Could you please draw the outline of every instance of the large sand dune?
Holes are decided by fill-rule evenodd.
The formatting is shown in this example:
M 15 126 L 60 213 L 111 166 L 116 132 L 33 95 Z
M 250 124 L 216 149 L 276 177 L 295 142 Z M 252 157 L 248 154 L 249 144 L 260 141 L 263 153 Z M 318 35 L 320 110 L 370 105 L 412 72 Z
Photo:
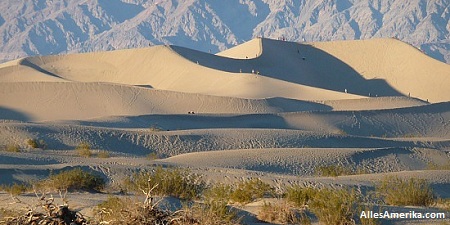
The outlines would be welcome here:
M 210 182 L 229 182 L 255 177 L 282 186 L 294 184 L 319 187 L 330 186 L 355 186 L 372 190 L 375 182 L 388 175 L 426 178 L 439 196 L 449 197 L 450 184 L 447 166 L 450 162 L 450 66 L 433 60 L 411 46 L 394 39 L 379 39 L 359 41 L 341 41 L 321 43 L 296 43 L 258 38 L 215 55 L 176 46 L 157 46 L 148 48 L 78 54 L 29 57 L 0 64 L 0 150 L 15 144 L 21 148 L 19 153 L 0 151 L 0 184 L 24 181 L 48 175 L 49 171 L 75 167 L 97 171 L 114 183 L 136 170 L 151 168 L 156 165 L 188 167 L 201 174 Z M 336 178 L 320 177 L 315 172 L 318 167 L 329 165 L 343 166 L 354 172 L 361 169 L 370 174 L 342 176 Z M 88 143 L 95 151 L 107 150 L 113 158 L 103 159 L 77 157 L 74 149 L 82 142 Z M 31 149 L 25 141 L 29 139 L 41 139 L 47 144 L 48 150 Z M 153 160 L 144 159 L 150 152 L 163 159 Z M 84 208 L 99 202 L 80 200 Z M 429 170 L 432 164 L 439 170 Z M 106 197 L 93 196 L 96 200 Z

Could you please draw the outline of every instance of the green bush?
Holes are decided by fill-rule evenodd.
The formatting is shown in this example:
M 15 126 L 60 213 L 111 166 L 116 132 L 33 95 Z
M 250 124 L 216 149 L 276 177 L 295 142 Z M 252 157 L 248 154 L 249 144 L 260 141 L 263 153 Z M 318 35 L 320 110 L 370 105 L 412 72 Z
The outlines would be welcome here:
M 26 143 L 27 143 L 28 146 L 35 149 L 36 148 L 46 149 L 47 147 L 47 145 L 44 140 L 31 139 L 27 139 Z
M 27 141 L 26 141 L 28 145 L 32 148 L 36 148 L 40 147 L 38 145 L 38 141 L 35 139 L 27 139 Z
M 80 156 L 88 158 L 92 156 L 91 146 L 86 142 L 83 142 L 79 144 L 76 148 L 77 154 Z
M 21 184 L 15 183 L 11 185 L 2 185 L 0 189 L 1 189 L 14 196 L 17 196 L 21 194 L 25 193 L 25 192 L 30 190 L 30 186 L 25 184 Z
M 95 191 L 99 192 L 105 187 L 106 183 L 104 179 L 97 175 L 84 171 L 80 168 L 76 168 L 71 170 L 63 171 L 57 174 L 51 174 L 48 178 L 41 182 L 37 183 L 36 187 L 43 189 L 61 190 L 76 191 Z
M 360 202 L 359 195 L 353 190 L 340 189 L 338 190 L 326 189 L 318 190 L 310 201 L 309 205 L 309 209 L 315 214 L 321 223 L 328 225 L 347 225 L 354 224 L 354 217 L 359 212 L 356 212 L 358 205 Z
M 411 178 L 408 180 L 401 179 L 397 177 L 391 176 L 386 176 L 376 187 L 376 191 L 384 200 L 387 204 L 392 205 L 400 205 L 423 206 L 429 206 L 433 204 L 435 200 L 432 189 L 428 183 L 423 179 L 419 179 Z
M 16 144 L 10 144 L 6 146 L 5 150 L 8 152 L 20 152 L 20 146 Z
M 131 214 L 133 210 L 129 210 L 131 209 L 135 206 L 135 203 L 132 203 L 131 200 L 127 199 L 122 199 L 117 197 L 109 196 L 107 200 L 99 204 L 95 207 L 93 211 L 94 213 L 94 218 L 99 221 L 115 221 L 117 222 L 131 215 L 125 215 L 127 214 Z M 122 209 L 128 209 L 128 210 L 124 210 Z
M 261 198 L 265 196 L 273 196 L 274 194 L 273 188 L 268 184 L 258 179 L 253 179 L 245 181 L 239 182 L 233 190 L 230 196 L 230 199 L 234 202 L 245 204 L 253 201 L 259 198 Z
M 317 175 L 331 177 L 335 177 L 343 175 L 348 175 L 352 174 L 352 171 L 341 166 L 331 165 L 329 166 L 323 166 L 317 167 L 315 172 Z
M 230 201 L 230 197 L 233 190 L 232 189 L 230 185 L 222 184 L 215 184 L 215 185 L 205 190 L 203 194 L 205 201 L 209 201 L 222 202 L 228 203 Z
M 136 191 L 145 190 L 147 191 L 155 186 L 153 193 L 157 195 L 171 196 L 183 199 L 191 199 L 198 198 L 205 187 L 205 183 L 199 175 L 191 173 L 186 169 L 177 168 L 163 169 L 162 167 L 158 167 L 152 171 L 142 171 L 134 174 L 130 180 L 126 181 L 128 187 L 132 190 Z
M 264 202 L 264 204 L 261 208 L 260 212 L 258 214 L 258 219 L 266 222 L 280 224 L 311 224 L 310 220 L 303 211 L 301 212 L 296 212 L 290 205 L 285 202 L 272 204 L 270 203 Z
M 298 186 L 292 186 L 287 189 L 286 194 L 286 199 L 291 202 L 295 204 L 298 207 L 303 207 L 308 204 L 315 194 L 316 194 L 317 190 L 312 188 L 305 188 Z
M 161 210 L 158 206 L 152 204 L 148 205 L 133 201 L 128 198 L 109 197 L 105 202 L 99 204 L 94 210 L 94 221 L 98 224 L 120 225 L 125 224 L 168 224 L 191 225 L 197 225 L 201 224 L 210 225 L 238 225 L 238 222 L 233 211 L 225 206 L 217 208 L 214 206 L 207 204 L 194 203 L 192 204 L 185 204 L 182 209 L 174 212 L 166 210 Z
M 97 153 L 97 157 L 100 158 L 109 158 L 110 156 L 109 152 L 107 151 L 101 151 Z
M 76 148 L 77 150 L 80 149 L 86 149 L 90 150 L 91 148 L 90 144 L 86 142 L 84 142 L 80 143 L 79 146 L 78 144 Z
M 164 129 L 162 127 L 156 124 L 152 124 L 149 128 L 151 132 L 152 131 L 157 132 L 157 131 L 161 131 Z
M 145 157 L 149 160 L 152 160 L 159 159 L 159 156 L 154 152 L 150 153 Z

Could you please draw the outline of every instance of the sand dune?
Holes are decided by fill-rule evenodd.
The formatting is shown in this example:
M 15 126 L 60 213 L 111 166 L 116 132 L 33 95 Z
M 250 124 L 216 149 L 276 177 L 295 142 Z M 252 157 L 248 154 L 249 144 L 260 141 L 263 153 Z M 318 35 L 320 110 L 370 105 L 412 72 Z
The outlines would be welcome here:
M 434 102 L 449 101 L 450 91 L 448 88 L 450 80 L 450 65 L 437 61 L 421 52 L 412 46 L 395 39 L 372 39 L 374 40 L 356 41 L 339 41 L 333 42 L 311 43 L 314 47 L 320 49 L 337 58 L 351 67 L 366 79 L 383 79 L 390 85 L 403 94 L 417 97 L 423 100 L 428 100 Z
M 450 178 L 448 170 L 428 170 L 430 165 L 449 166 L 450 125 L 450 66 L 433 60 L 407 44 L 393 39 L 379 39 L 359 41 L 341 41 L 322 43 L 297 43 L 258 38 L 215 55 L 176 46 L 158 46 L 147 48 L 77 54 L 29 57 L 0 64 L 0 150 L 17 144 L 21 152 L 0 151 L 0 184 L 25 181 L 48 175 L 49 170 L 59 170 L 70 167 L 81 167 L 101 174 L 114 184 L 138 169 L 150 169 L 156 165 L 188 167 L 201 174 L 210 182 L 230 182 L 255 177 L 285 187 L 294 184 L 317 187 L 351 186 L 373 191 L 373 184 L 387 175 L 426 178 L 440 196 L 449 196 Z M 344 176 L 334 178 L 318 176 L 315 172 L 319 166 L 338 165 L 354 171 L 361 169 L 371 174 Z M 105 159 L 77 157 L 75 147 L 83 142 L 88 143 L 95 151 L 108 150 L 112 157 Z M 33 149 L 26 143 L 28 139 L 44 140 L 49 150 Z M 93 196 L 97 201 L 80 200 L 84 208 L 97 203 L 106 196 Z M 145 158 L 150 152 L 163 159 L 151 160 Z
M 305 100 L 355 99 L 364 96 L 398 96 L 411 94 L 415 97 L 435 102 L 449 100 L 446 87 L 449 81 L 450 66 L 433 60 L 404 43 L 390 39 L 362 41 L 348 41 L 342 42 L 302 44 L 264 39 L 255 39 L 250 42 L 234 48 L 217 56 L 175 46 L 159 46 L 150 48 L 123 50 L 109 52 L 33 57 L 22 59 L 15 65 L 6 64 L 2 66 L 1 81 L 55 81 L 60 79 L 84 82 L 108 82 L 133 85 L 148 85 L 158 89 L 214 95 L 248 98 L 284 97 Z M 244 59 L 234 56 L 246 52 L 254 52 L 260 46 L 262 54 L 254 58 Z M 399 60 L 407 56 L 413 56 L 412 60 Z M 428 79 L 427 74 L 432 74 L 433 79 Z M 406 89 L 422 90 L 414 92 Z M 251 75 L 252 71 L 260 75 Z M 354 95 L 346 94 L 345 90 Z M 415 82 L 416 86 L 409 84 Z M 30 74 L 25 80 L 26 74 Z
M 323 104 L 298 100 L 281 98 L 267 99 L 243 99 L 239 98 L 210 96 L 191 93 L 186 93 L 158 90 L 152 88 L 112 84 L 114 83 L 78 82 L 11 82 L 7 83 L 0 83 L 0 119 L 8 119 L 26 121 L 65 120 L 86 120 L 100 117 L 117 116 L 136 116 L 152 114 L 185 114 L 189 112 L 213 114 L 247 114 L 322 110 L 331 110 L 332 108 Z

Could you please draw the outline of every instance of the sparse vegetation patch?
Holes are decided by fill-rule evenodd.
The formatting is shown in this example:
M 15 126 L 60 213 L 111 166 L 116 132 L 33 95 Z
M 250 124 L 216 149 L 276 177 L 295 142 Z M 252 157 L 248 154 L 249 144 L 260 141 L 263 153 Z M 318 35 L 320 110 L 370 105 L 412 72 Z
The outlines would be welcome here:
M 376 191 L 384 200 L 387 204 L 392 205 L 398 205 L 405 206 L 403 205 L 420 206 L 430 206 L 435 202 L 435 198 L 432 190 L 429 184 L 423 179 L 409 178 L 411 179 L 402 179 L 397 177 L 391 176 L 386 176 L 376 187 Z
M 230 195 L 230 199 L 234 202 L 240 203 L 244 204 L 249 203 L 259 198 L 260 198 L 268 196 L 273 196 L 274 194 L 273 188 L 269 185 L 270 184 L 265 183 L 259 179 L 252 179 L 250 180 L 244 181 L 237 183 L 237 184 L 233 189 Z
M 139 191 L 145 190 L 156 185 L 153 191 L 154 194 L 164 196 L 171 196 L 183 199 L 192 199 L 200 197 L 200 193 L 205 189 L 205 183 L 199 175 L 191 173 L 188 169 L 174 168 L 165 169 L 161 167 L 157 167 L 152 171 L 143 171 L 136 173 L 129 179 L 125 181 L 127 187 L 134 191 Z
M 95 191 L 97 192 L 102 191 L 106 184 L 106 181 L 101 177 L 90 172 L 86 172 L 79 168 L 76 168 L 55 174 L 51 174 L 48 178 L 36 184 L 37 189 L 46 190 L 55 190 L 62 191 L 60 190 L 77 191 Z

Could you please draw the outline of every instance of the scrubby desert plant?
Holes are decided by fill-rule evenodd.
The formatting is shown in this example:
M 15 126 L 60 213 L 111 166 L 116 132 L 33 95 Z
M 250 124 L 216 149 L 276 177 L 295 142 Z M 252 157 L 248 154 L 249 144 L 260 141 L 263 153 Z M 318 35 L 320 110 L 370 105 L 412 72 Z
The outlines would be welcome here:
M 161 158 L 156 154 L 158 153 L 153 152 L 151 153 L 150 153 L 145 157 L 149 160 L 153 160 Z
M 222 184 L 219 183 L 212 186 L 205 190 L 203 194 L 204 198 L 209 201 L 223 202 L 228 203 L 230 200 L 231 195 L 232 191 L 233 191 L 231 186 L 230 185 Z
M 79 144 L 76 148 L 77 154 L 80 156 L 88 158 L 92 156 L 91 146 L 87 143 L 85 142 L 83 142 Z
M 36 148 L 40 147 L 38 145 L 38 141 L 35 139 L 27 139 L 26 143 L 32 148 Z
M 392 205 L 401 205 L 424 206 L 429 206 L 433 204 L 435 200 L 432 189 L 428 183 L 423 179 L 417 179 L 413 178 L 407 179 L 402 179 L 398 177 L 392 176 L 387 176 L 376 185 L 376 191 L 384 200 L 387 204 Z
M 450 211 L 450 199 L 448 198 L 439 198 L 436 202 L 436 207 L 442 209 L 446 211 Z
M 316 194 L 317 190 L 312 188 L 306 188 L 298 186 L 293 186 L 286 189 L 286 199 L 290 202 L 294 203 L 297 207 L 305 207 L 310 201 L 314 196 Z
M 342 166 L 334 165 L 330 165 L 328 166 L 321 166 L 316 168 L 315 173 L 318 175 L 322 176 L 335 177 L 344 175 L 348 175 L 352 174 L 352 171 Z
M 214 204 L 207 203 L 203 204 L 199 203 L 195 203 L 191 205 L 185 205 L 176 215 L 180 219 L 177 224 L 184 225 L 194 225 L 198 224 L 213 225 L 238 225 L 242 223 L 240 223 L 236 213 L 233 209 L 225 204 L 221 203 L 212 203 Z
M 13 219 L 18 217 L 23 214 L 23 211 L 21 210 L 16 210 L 18 209 L 12 210 L 10 209 L 0 208 L 0 224 L 8 224 L 9 220 L 13 220 Z
M 42 225 L 85 225 L 89 222 L 84 218 L 82 214 L 71 210 L 69 208 L 66 204 L 62 205 L 58 205 L 54 203 L 54 198 L 50 196 L 49 198 L 44 194 L 40 195 L 36 194 L 38 199 L 39 204 L 34 207 L 30 207 L 25 213 L 17 211 L 10 215 L 6 216 L 0 215 L 0 224 L 13 225 L 33 225 L 37 224 Z M 9 213 L 9 212 L 4 210 L 0 210 L 0 214 Z
M 6 146 L 5 150 L 8 152 L 20 152 L 20 146 L 16 144 L 10 144 Z
M 230 222 L 234 220 L 236 216 L 236 214 L 228 205 L 232 191 L 231 185 L 221 184 L 215 184 L 215 185 L 205 190 L 203 194 L 204 204 L 201 208 L 204 212 L 222 221 L 226 221 Z
M 97 157 L 100 158 L 109 158 L 110 156 L 109 152 L 107 151 L 100 151 L 97 153 Z
M 338 190 L 330 189 L 322 189 L 317 191 L 311 200 L 309 204 L 309 208 L 317 217 L 321 223 L 328 225 L 347 225 L 354 224 L 354 218 L 357 212 L 356 211 L 358 205 L 360 201 L 358 195 L 355 190 L 337 189 Z
M 265 202 L 264 203 L 258 215 L 258 219 L 267 222 L 279 224 L 301 224 L 305 225 L 307 224 L 311 224 L 310 220 L 303 211 L 298 212 L 290 206 L 287 202 L 275 203 L 274 204 Z
M 230 196 L 230 199 L 234 202 L 245 204 L 253 201 L 259 198 L 261 198 L 265 196 L 273 196 L 274 194 L 273 188 L 269 185 L 270 184 L 265 183 L 259 179 L 253 179 L 249 180 L 240 182 L 234 187 L 232 192 Z
M 191 199 L 198 198 L 205 187 L 205 183 L 199 175 L 192 173 L 188 169 L 174 168 L 165 169 L 161 167 L 157 167 L 152 171 L 141 171 L 134 174 L 130 179 L 125 182 L 129 189 L 136 191 L 144 190 L 149 187 L 148 183 L 150 182 L 150 186 L 158 185 L 152 192 L 157 195 L 177 197 L 183 199 Z
M 27 139 L 26 142 L 28 146 L 35 149 L 36 148 L 46 149 L 47 147 L 47 145 L 44 140 L 31 139 Z
M 17 196 L 24 193 L 29 190 L 30 190 L 30 186 L 26 184 L 13 183 L 15 184 L 7 185 L 2 185 L 0 188 L 2 190 L 3 190 L 8 193 L 14 196 Z
M 106 181 L 101 177 L 90 172 L 86 172 L 79 168 L 74 168 L 76 169 L 67 170 L 56 174 L 52 174 L 46 179 L 40 182 L 36 183 L 36 187 L 39 189 L 61 190 L 76 191 L 80 190 L 85 191 L 100 191 L 106 186 Z
M 108 221 L 112 224 L 118 224 L 122 219 L 126 219 L 132 216 L 133 211 L 138 211 L 134 202 L 127 198 L 121 198 L 117 197 L 109 196 L 107 200 L 97 205 L 93 210 L 95 219 L 100 222 L 104 221 Z
M 162 127 L 157 124 L 153 124 L 149 127 L 150 131 L 156 132 L 159 131 L 161 131 L 164 129 Z

